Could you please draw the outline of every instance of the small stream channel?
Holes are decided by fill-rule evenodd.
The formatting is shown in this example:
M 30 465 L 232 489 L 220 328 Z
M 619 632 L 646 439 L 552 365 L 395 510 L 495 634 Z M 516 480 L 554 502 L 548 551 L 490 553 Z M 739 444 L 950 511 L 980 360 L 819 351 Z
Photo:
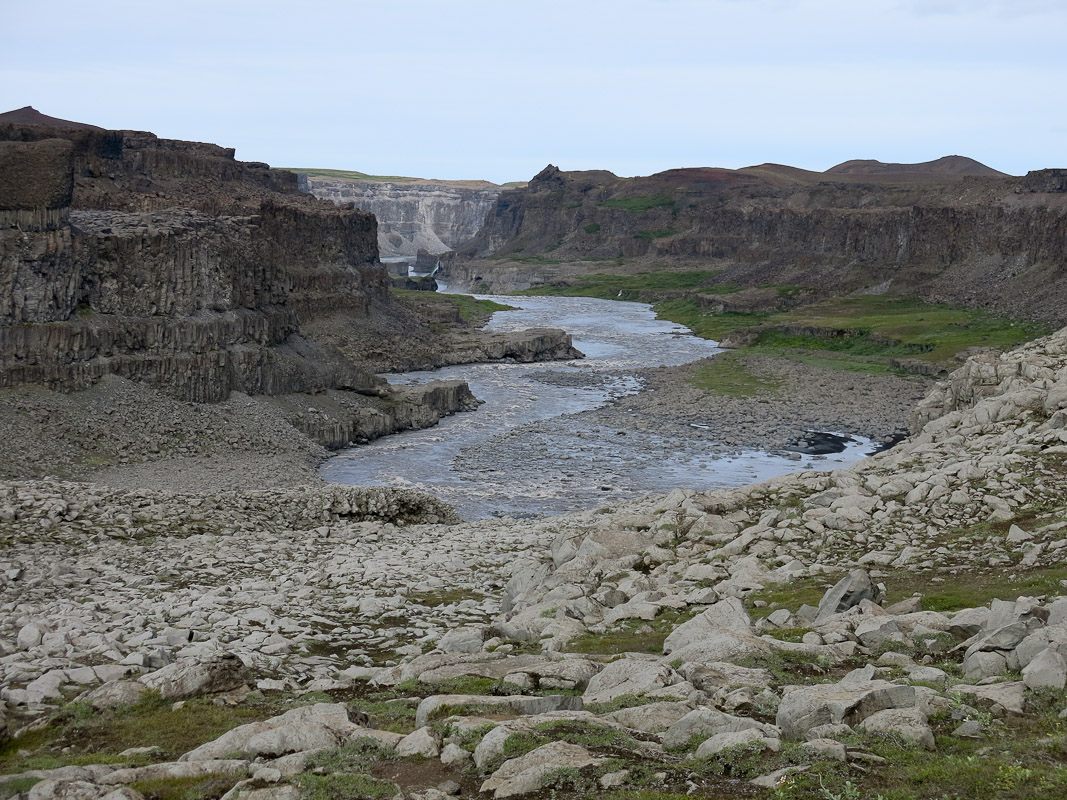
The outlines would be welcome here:
M 386 375 L 393 384 L 419 384 L 438 379 L 463 378 L 483 403 L 477 411 L 447 417 L 435 428 L 402 433 L 342 451 L 319 470 L 326 480 L 353 485 L 382 485 L 425 490 L 454 505 L 463 518 L 472 519 L 501 515 L 526 516 L 559 513 L 683 487 L 694 489 L 741 485 L 803 468 L 836 468 L 856 462 L 871 450 L 871 442 L 856 438 L 841 453 L 797 459 L 760 452 L 710 453 L 697 441 L 608 428 L 582 414 L 639 390 L 642 382 L 632 373 L 642 368 L 684 364 L 720 352 L 714 343 L 694 336 L 681 326 L 656 319 L 649 305 L 586 298 L 506 296 L 489 298 L 521 309 L 495 313 L 486 328 L 501 331 L 553 326 L 569 331 L 585 359 L 530 364 L 500 363 L 455 366 L 439 370 Z

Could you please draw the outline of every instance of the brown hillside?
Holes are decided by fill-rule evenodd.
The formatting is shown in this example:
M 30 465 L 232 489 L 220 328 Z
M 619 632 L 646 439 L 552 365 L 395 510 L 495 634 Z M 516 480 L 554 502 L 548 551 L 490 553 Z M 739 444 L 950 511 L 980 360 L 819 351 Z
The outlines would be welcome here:
M 825 174 L 842 175 L 884 176 L 903 173 L 910 174 L 923 173 L 945 177 L 963 176 L 1007 177 L 1007 174 L 991 168 L 971 158 L 955 155 L 950 155 L 932 161 L 911 164 L 893 163 L 885 163 L 872 159 L 847 161 L 826 170 Z
M 61 119 L 43 114 L 30 106 L 21 108 L 0 114 L 0 123 L 9 123 L 25 125 L 34 125 L 46 127 L 83 130 L 102 131 L 106 129 L 89 124 Z

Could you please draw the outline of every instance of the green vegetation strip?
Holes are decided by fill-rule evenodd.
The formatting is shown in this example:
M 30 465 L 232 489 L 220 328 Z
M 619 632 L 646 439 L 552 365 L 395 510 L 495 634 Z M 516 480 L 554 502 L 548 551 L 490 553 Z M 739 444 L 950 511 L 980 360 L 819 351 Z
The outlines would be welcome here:
M 53 714 L 47 725 L 25 733 L 0 745 L 0 774 L 12 774 L 34 769 L 50 769 L 70 765 L 118 763 L 136 766 L 155 761 L 173 759 L 239 725 L 271 717 L 293 707 L 278 700 L 252 699 L 233 707 L 215 705 L 208 700 L 192 700 L 175 710 L 170 701 L 163 700 L 157 693 L 146 691 L 138 702 L 132 705 L 104 711 L 94 711 L 88 704 L 70 703 Z M 155 746 L 161 749 L 159 756 L 130 758 L 117 755 L 126 749 L 141 746 Z
M 665 292 L 676 292 L 682 290 L 698 290 L 702 293 L 715 294 L 726 294 L 739 291 L 739 287 L 713 285 L 712 280 L 718 275 L 719 271 L 695 271 L 677 272 L 655 271 L 626 275 L 599 273 L 587 275 L 554 285 L 546 285 L 516 293 L 522 295 L 578 296 L 608 299 L 654 301 Z
M 488 316 L 498 311 L 514 310 L 514 307 L 485 299 L 479 299 L 468 295 L 456 294 L 446 294 L 433 292 L 392 288 L 391 293 L 402 301 L 417 305 L 451 305 L 455 307 L 464 322 L 475 322 Z
M 654 654 L 662 653 L 663 644 L 666 638 L 676 627 L 694 616 L 700 609 L 694 605 L 683 610 L 662 610 L 654 620 L 625 620 L 613 629 L 600 634 L 588 632 L 572 639 L 566 649 L 570 652 L 588 654 L 618 654 L 634 652 Z
M 321 177 L 363 181 L 382 182 L 416 182 L 420 180 L 416 177 L 372 175 L 356 171 L 316 168 L 277 167 L 280 169 L 301 173 L 313 177 Z
M 653 303 L 659 317 L 686 326 L 698 336 L 718 341 L 741 334 L 746 344 L 743 351 L 798 361 L 823 368 L 871 373 L 902 372 L 897 360 L 914 360 L 944 366 L 960 353 L 978 347 L 1006 350 L 1050 332 L 1048 325 L 1023 322 L 981 311 L 926 303 L 915 299 L 884 295 L 831 298 L 790 310 L 718 311 L 718 298 L 737 293 L 742 287 L 713 283 L 720 273 L 713 270 L 664 271 L 660 270 L 627 275 L 599 272 L 524 291 L 519 294 L 562 296 L 582 296 Z M 787 299 L 804 291 L 798 286 L 765 286 Z M 672 229 L 638 232 L 637 237 L 649 239 L 673 234 Z
M 727 352 L 694 368 L 689 377 L 689 382 L 694 386 L 710 394 L 735 397 L 745 397 L 774 395 L 780 386 L 780 382 L 755 376 L 745 365 L 738 352 Z
M 658 194 L 656 195 L 613 198 L 600 202 L 599 207 L 622 210 L 631 213 L 641 213 L 655 208 L 675 206 L 675 201 L 667 195 Z

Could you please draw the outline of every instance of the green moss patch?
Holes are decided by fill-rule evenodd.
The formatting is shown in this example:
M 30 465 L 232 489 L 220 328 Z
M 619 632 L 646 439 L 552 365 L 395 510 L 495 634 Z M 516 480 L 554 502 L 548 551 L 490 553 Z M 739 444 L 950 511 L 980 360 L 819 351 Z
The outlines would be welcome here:
M 0 773 L 16 773 L 31 769 L 48 769 L 68 765 L 81 765 L 93 763 L 118 763 L 135 765 L 172 759 L 242 724 L 271 717 L 293 707 L 278 700 L 251 699 L 237 706 L 218 706 L 207 700 L 190 700 L 177 710 L 172 710 L 172 704 L 153 692 L 146 692 L 135 705 L 85 714 L 85 706 L 71 705 L 55 713 L 47 726 L 12 739 L 0 747 Z M 127 748 L 157 746 L 162 752 L 154 758 L 139 757 L 132 759 L 116 755 Z
M 615 655 L 630 652 L 657 654 L 662 653 L 663 643 L 674 628 L 696 615 L 701 609 L 694 607 L 681 610 L 668 609 L 663 611 L 652 621 L 640 620 L 625 620 L 614 629 L 603 633 L 586 633 L 574 638 L 568 643 L 566 650 L 573 653 Z
M 298 779 L 304 800 L 383 800 L 394 797 L 398 791 L 397 785 L 389 781 L 382 780 L 366 774 L 340 774 L 320 775 L 304 773 Z
M 206 800 L 219 797 L 233 787 L 241 778 L 240 776 L 215 774 L 201 776 L 180 778 L 160 778 L 138 781 L 130 784 L 130 788 L 143 794 L 147 800 Z
M 622 197 L 612 198 L 599 203 L 599 207 L 621 210 L 631 213 L 642 213 L 657 208 L 671 208 L 676 205 L 675 201 L 669 196 L 662 194 L 655 195 Z
M 776 380 L 760 377 L 753 374 L 744 362 L 743 356 L 737 352 L 725 352 L 691 370 L 688 380 L 691 385 L 709 394 L 738 397 L 766 396 L 776 394 L 781 384 Z
M 563 741 L 579 745 L 598 752 L 607 751 L 629 753 L 637 747 L 636 740 L 625 732 L 612 728 L 575 721 L 566 720 L 549 722 L 538 724 L 533 731 L 517 733 L 508 738 L 504 746 L 504 756 L 509 759 L 518 757 L 549 743 Z

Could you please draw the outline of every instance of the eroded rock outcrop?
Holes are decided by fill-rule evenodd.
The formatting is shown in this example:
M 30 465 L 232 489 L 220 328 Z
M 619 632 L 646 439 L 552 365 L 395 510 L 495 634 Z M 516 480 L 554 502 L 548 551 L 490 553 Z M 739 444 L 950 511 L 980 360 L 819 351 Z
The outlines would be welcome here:
M 609 172 L 563 172 L 550 164 L 524 188 L 503 191 L 476 237 L 456 248 L 458 258 L 447 274 L 455 286 L 491 285 L 496 292 L 567 280 L 568 275 L 602 271 L 604 259 L 623 259 L 722 270 L 710 283 L 738 286 L 795 285 L 832 294 L 880 286 L 929 300 L 986 307 L 1064 325 L 1067 295 L 1062 294 L 1067 205 L 1061 170 L 1041 170 L 1020 178 L 995 173 L 939 168 L 936 162 L 921 170 L 813 173 L 772 164 L 742 169 L 676 169 L 645 177 L 621 179 Z
M 299 337 L 300 325 L 325 311 L 369 317 L 375 305 L 389 305 L 384 273 L 377 261 L 373 216 L 315 203 L 297 193 L 290 179 L 233 160 L 231 151 L 195 143 L 168 142 L 145 134 L 0 125 L 0 166 L 4 166 L 0 211 L 0 387 L 34 382 L 65 391 L 84 389 L 109 373 L 140 380 L 179 398 L 201 401 L 222 400 L 235 390 L 255 394 L 276 394 L 333 388 L 373 390 L 382 383 L 351 363 Z M 197 192 L 202 184 L 216 181 L 211 191 Z
M 420 249 L 436 255 L 450 251 L 458 244 L 471 238 L 479 231 L 503 187 L 481 181 L 454 182 L 413 180 L 409 182 L 368 181 L 311 175 L 307 177 L 307 190 L 315 196 L 340 204 L 352 203 L 356 207 L 373 213 L 378 219 L 378 243 L 382 256 L 417 256 Z

